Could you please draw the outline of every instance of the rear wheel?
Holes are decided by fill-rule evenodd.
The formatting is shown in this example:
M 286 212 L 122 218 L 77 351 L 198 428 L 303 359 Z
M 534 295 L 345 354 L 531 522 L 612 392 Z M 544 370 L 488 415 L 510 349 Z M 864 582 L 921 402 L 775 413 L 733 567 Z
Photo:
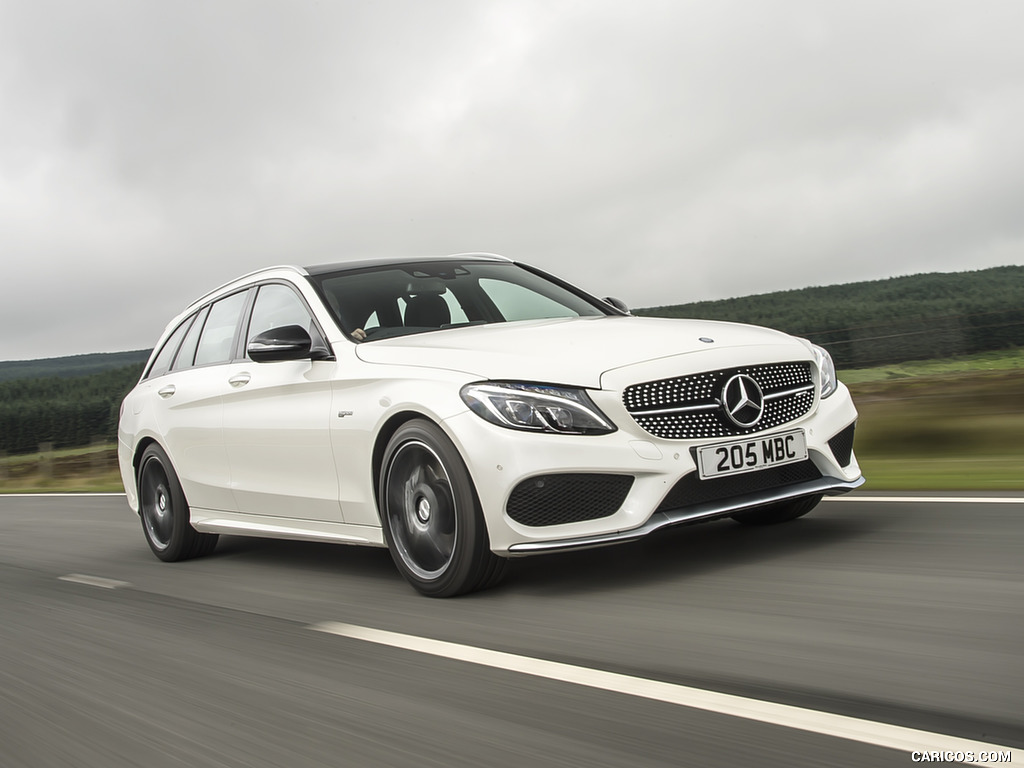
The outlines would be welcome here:
M 732 518 L 738 522 L 749 525 L 771 525 L 789 521 L 807 514 L 822 500 L 821 494 L 797 499 L 785 501 L 734 514 Z
M 145 536 L 150 548 L 159 559 L 169 562 L 187 559 L 208 554 L 213 550 L 217 542 L 217 535 L 198 533 L 189 523 L 189 508 L 177 476 L 165 452 L 155 443 L 145 449 L 139 464 L 138 482 L 140 515 Z
M 435 597 L 448 597 L 492 586 L 501 578 L 507 561 L 491 553 L 484 520 L 472 481 L 458 451 L 441 429 L 429 421 L 416 419 L 401 426 L 389 441 L 383 459 L 379 493 L 382 523 L 389 551 L 400 572 L 422 594 Z

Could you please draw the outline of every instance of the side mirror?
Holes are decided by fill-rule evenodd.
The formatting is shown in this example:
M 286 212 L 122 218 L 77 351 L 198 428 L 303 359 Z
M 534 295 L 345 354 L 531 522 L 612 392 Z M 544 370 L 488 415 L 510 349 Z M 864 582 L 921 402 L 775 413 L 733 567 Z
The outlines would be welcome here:
M 624 314 L 629 315 L 631 313 L 627 305 L 620 299 L 612 297 L 605 297 L 603 300 L 617 310 Z
M 247 353 L 252 360 L 260 363 L 290 360 L 310 359 L 312 355 L 312 340 L 308 332 L 299 325 L 290 325 L 264 331 L 251 339 L 247 346 Z

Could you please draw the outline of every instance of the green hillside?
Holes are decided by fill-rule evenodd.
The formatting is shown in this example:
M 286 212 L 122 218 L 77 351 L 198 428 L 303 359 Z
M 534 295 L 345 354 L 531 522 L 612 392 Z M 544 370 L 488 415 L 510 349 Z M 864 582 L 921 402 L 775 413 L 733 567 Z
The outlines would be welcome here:
M 908 360 L 940 358 L 1024 346 L 1024 266 L 1009 266 L 969 272 L 924 274 L 840 285 L 799 289 L 737 298 L 635 310 L 636 314 L 666 317 L 685 317 L 742 322 L 771 327 L 808 338 L 827 347 L 839 364 L 848 367 L 865 367 Z
M 97 438 L 109 441 L 115 440 L 120 404 L 123 398 L 139 379 L 144 363 L 124 365 L 84 376 L 68 377 L 57 375 L 41 378 L 0 381 L 0 452 L 23 453 L 36 451 L 41 443 L 52 443 L 58 448 L 87 445 Z
M 86 354 L 53 358 L 12 361 L 0 361 L 0 382 L 21 379 L 39 379 L 51 377 L 69 378 L 89 375 L 124 366 L 142 364 L 147 360 L 151 350 L 136 350 L 126 352 Z

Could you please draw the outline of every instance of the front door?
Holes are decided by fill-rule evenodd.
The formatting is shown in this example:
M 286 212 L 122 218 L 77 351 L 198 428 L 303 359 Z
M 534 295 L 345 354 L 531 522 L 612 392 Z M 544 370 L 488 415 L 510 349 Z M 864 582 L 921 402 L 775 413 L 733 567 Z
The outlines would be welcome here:
M 224 416 L 223 427 L 231 471 L 231 484 L 239 512 L 261 516 L 342 522 L 336 464 L 329 434 L 335 362 L 303 360 L 257 363 L 247 358 L 229 365 L 225 373 Z M 322 337 L 306 305 L 293 288 L 280 282 L 260 285 L 245 336 L 246 341 L 268 329 L 296 324 L 309 329 L 312 337 L 322 344 Z

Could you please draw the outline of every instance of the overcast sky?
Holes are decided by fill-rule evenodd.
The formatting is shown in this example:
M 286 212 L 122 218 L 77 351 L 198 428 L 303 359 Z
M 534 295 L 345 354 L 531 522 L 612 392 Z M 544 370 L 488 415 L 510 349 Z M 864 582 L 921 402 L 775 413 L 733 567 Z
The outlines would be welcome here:
M 552 271 L 599 295 L 612 294 L 641 307 L 917 273 L 1024 264 L 1024 4 L 1019 0 L 886 2 L 514 0 L 294 1 L 0 0 L 0 361 L 151 347 L 169 319 L 198 295 L 244 272 L 277 263 L 313 264 L 382 255 L 429 255 L 476 250 L 498 252 Z

